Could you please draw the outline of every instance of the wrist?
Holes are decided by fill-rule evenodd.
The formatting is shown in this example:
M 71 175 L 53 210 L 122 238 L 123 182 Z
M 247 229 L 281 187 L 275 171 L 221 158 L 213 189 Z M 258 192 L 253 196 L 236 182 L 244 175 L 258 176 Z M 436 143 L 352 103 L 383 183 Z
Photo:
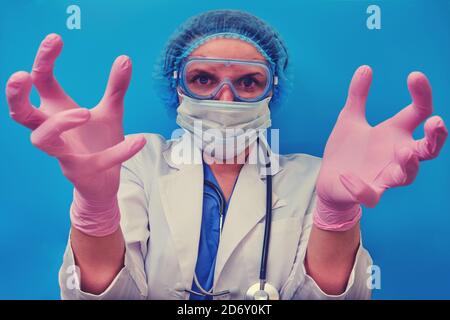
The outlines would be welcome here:
M 99 200 L 90 198 L 88 199 L 82 195 L 74 188 L 73 196 L 73 200 L 70 211 L 71 222 L 73 227 L 90 236 L 101 237 L 109 235 L 115 232 L 118 228 L 120 224 L 120 211 L 119 209 L 117 195 L 110 198 Z
M 360 204 L 356 203 L 345 206 L 337 206 L 331 205 L 317 196 L 316 206 L 313 215 L 313 223 L 320 229 L 330 231 L 346 231 L 350 229 L 357 224 L 360 219 L 362 214 L 362 210 Z

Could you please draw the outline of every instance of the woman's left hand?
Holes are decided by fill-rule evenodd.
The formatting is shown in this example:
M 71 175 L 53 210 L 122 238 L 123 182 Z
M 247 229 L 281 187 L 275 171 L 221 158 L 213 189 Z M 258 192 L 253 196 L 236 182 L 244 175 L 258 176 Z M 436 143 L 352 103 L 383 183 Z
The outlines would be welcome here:
M 409 184 L 414 180 L 419 168 L 419 161 L 433 159 L 438 155 L 446 139 L 448 133 L 443 120 L 438 116 L 430 117 L 424 124 L 425 138 L 415 141 L 412 136 L 414 129 L 420 125 L 433 112 L 431 86 L 424 74 L 417 72 L 411 73 L 408 78 L 408 86 L 412 99 L 412 103 L 392 117 L 373 127 L 367 121 L 365 115 L 365 105 L 372 78 L 372 72 L 369 66 L 361 66 L 356 70 L 350 85 L 347 101 L 327 142 L 324 153 L 322 165 L 317 182 L 316 189 L 318 200 L 319 213 L 315 218 L 316 224 L 330 230 L 339 229 L 348 222 L 344 220 L 354 219 L 360 204 L 373 208 L 378 202 L 385 189 Z M 341 218 L 338 212 L 343 212 Z

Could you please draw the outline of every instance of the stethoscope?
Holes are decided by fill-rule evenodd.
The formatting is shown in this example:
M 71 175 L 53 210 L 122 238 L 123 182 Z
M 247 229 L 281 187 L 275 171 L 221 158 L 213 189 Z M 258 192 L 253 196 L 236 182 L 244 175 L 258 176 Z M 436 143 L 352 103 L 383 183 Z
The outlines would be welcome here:
M 272 218 L 272 176 L 270 172 L 271 166 L 269 152 L 267 149 L 267 154 L 268 160 L 266 164 L 267 173 L 266 180 L 266 203 L 265 224 L 260 267 L 259 281 L 248 288 L 248 289 L 245 295 L 245 300 L 279 300 L 279 292 L 273 285 L 267 282 L 267 263 L 268 259 L 270 235 Z M 226 290 L 217 292 L 213 292 L 213 289 L 209 290 L 205 290 L 200 284 L 194 270 L 194 281 L 200 292 L 188 289 L 184 290 L 195 295 L 215 297 L 225 295 L 230 293 L 230 290 Z M 205 183 L 215 191 L 219 197 L 220 201 L 219 209 L 220 217 L 220 237 L 221 237 L 223 225 L 223 216 L 225 205 L 225 199 L 220 189 L 216 185 L 205 179 Z M 259 147 L 259 137 L 256 141 Z

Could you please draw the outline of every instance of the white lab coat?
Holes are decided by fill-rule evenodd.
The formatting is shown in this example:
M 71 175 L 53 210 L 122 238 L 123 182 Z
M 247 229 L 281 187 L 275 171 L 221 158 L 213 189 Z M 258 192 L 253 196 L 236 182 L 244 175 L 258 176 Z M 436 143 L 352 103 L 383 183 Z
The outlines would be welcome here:
M 171 159 L 171 150 L 180 140 L 167 140 L 156 134 L 146 134 L 147 143 L 143 150 L 122 165 L 121 180 L 118 197 L 121 214 L 121 226 L 126 242 L 125 265 L 110 285 L 102 294 L 95 295 L 84 292 L 74 286 L 74 259 L 69 240 L 59 275 L 62 299 L 189 299 L 189 294 L 183 290 L 191 287 L 197 259 L 202 212 L 203 182 L 202 164 L 176 164 Z M 292 154 L 279 157 L 279 169 L 273 173 L 273 214 L 268 265 L 268 281 L 280 291 L 280 299 L 370 299 L 371 292 L 367 285 L 369 276 L 368 269 L 372 264 L 371 256 L 360 244 L 346 290 L 341 295 L 335 296 L 325 294 L 305 271 L 304 259 L 312 223 L 312 213 L 315 202 L 314 188 L 320 165 L 320 158 L 304 154 Z M 231 293 L 215 299 L 243 299 L 248 288 L 258 281 L 264 229 L 265 203 L 265 176 L 260 174 L 257 165 L 245 164 L 241 170 L 229 205 L 218 250 L 214 278 L 215 291 L 230 289 Z

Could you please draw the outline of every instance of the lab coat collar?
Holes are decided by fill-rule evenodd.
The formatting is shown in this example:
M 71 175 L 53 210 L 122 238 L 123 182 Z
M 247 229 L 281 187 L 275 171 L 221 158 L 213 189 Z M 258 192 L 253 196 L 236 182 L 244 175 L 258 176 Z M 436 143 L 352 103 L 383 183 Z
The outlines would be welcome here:
M 203 168 L 201 164 L 187 164 L 174 161 L 173 153 L 176 149 L 181 147 L 182 139 L 173 140 L 169 148 L 163 152 L 163 157 L 170 167 L 176 169 L 159 180 L 162 204 L 175 246 L 181 269 L 184 285 L 190 288 L 192 281 L 197 260 L 201 223 L 203 199 Z M 239 244 L 245 237 L 265 216 L 266 185 L 264 181 L 265 177 L 259 165 L 246 163 L 242 168 L 237 181 L 229 204 L 217 255 L 214 280 L 215 287 L 227 262 Z M 272 191 L 272 210 L 286 205 L 286 201 Z M 274 176 L 283 170 L 280 165 L 276 167 L 271 176 Z M 201 155 L 197 149 L 198 154 L 193 156 Z

